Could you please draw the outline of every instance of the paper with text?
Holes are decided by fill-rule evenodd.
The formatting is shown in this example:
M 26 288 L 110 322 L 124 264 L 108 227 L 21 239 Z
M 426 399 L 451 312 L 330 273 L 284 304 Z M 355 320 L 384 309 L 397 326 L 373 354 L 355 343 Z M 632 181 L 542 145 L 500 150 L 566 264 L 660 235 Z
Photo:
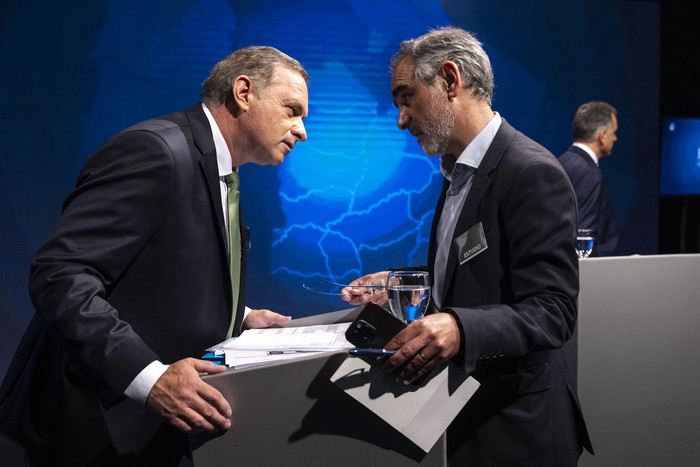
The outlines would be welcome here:
M 334 324 L 283 328 L 248 329 L 241 333 L 240 337 L 227 340 L 211 349 L 216 350 L 250 350 L 273 351 L 277 350 L 300 351 L 323 351 L 348 349 L 354 347 L 345 337 L 345 332 L 351 323 Z

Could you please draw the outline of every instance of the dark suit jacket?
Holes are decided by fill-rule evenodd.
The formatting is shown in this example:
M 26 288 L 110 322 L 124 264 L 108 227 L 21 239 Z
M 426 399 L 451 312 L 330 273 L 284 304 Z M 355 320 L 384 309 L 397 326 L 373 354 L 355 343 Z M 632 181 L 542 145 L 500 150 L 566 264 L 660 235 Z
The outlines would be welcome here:
M 591 229 L 595 230 L 596 242 L 591 256 L 609 256 L 614 254 L 618 242 L 618 238 L 612 204 L 602 172 L 587 153 L 579 147 L 571 146 L 559 159 L 567 174 L 574 188 L 578 203 L 578 224 L 580 228 Z
M 33 459 L 52 459 L 51 465 L 78 465 L 107 449 L 132 456 L 167 439 L 168 450 L 181 453 L 187 449 L 187 438 L 164 424 L 143 406 L 125 398 L 122 393 L 144 366 L 157 359 L 167 364 L 186 357 L 200 357 L 206 348 L 224 339 L 230 322 L 232 297 L 215 149 L 210 127 L 200 103 L 187 110 L 140 123 L 115 135 L 84 164 L 74 191 L 66 200 L 59 222 L 33 260 L 29 287 L 36 313 L 3 383 L 1 395 L 0 432 L 24 445 Z M 238 330 L 245 302 L 246 255 L 244 249 L 238 319 Z M 161 451 L 159 465 L 167 465 Z
M 442 306 L 457 315 L 462 327 L 464 348 L 461 360 L 464 368 L 483 384 L 447 431 L 449 465 L 562 467 L 575 464 L 583 444 L 590 449 L 590 441 L 579 409 L 575 388 L 561 348 L 571 336 L 576 322 L 578 287 L 578 262 L 575 251 L 576 201 L 571 185 L 556 158 L 545 149 L 515 130 L 504 120 L 478 169 L 456 226 L 447 265 Z M 481 223 L 488 247 L 461 264 L 459 258 L 466 248 L 458 239 Z M 434 271 L 436 231 L 448 186 L 446 182 L 436 209 L 429 249 L 429 270 Z

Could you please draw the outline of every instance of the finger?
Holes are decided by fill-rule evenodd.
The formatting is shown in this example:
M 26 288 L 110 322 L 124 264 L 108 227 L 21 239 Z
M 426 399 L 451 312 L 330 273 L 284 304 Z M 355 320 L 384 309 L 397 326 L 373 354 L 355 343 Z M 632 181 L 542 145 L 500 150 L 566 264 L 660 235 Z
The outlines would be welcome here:
M 224 365 L 220 365 L 213 362 L 207 360 L 191 359 L 191 363 L 195 370 L 199 373 L 215 374 L 220 373 L 226 371 L 227 367 Z
M 172 417 L 168 419 L 168 424 L 169 423 L 185 433 L 200 433 L 204 431 L 215 431 L 214 426 L 195 410 L 188 407 L 184 407 L 176 414 Z
M 205 384 L 199 391 L 201 398 L 217 412 L 223 417 L 227 419 L 231 417 L 232 413 L 231 407 L 229 403 L 218 390 L 207 384 Z
M 179 418 L 180 418 L 187 427 L 188 432 L 193 433 L 210 432 L 214 432 L 220 429 L 205 416 L 205 415 L 194 409 L 189 409 L 184 411 Z
M 343 288 L 341 292 L 344 293 L 350 294 L 354 296 L 359 296 L 363 295 L 367 293 L 367 289 L 365 286 L 371 283 L 370 276 L 364 276 L 350 282 L 347 286 Z
M 393 374 L 395 378 L 398 378 L 399 371 L 401 371 L 402 367 L 410 361 L 411 357 L 407 353 L 408 349 L 406 347 L 400 346 L 395 354 L 389 357 L 384 360 L 382 366 L 383 370 L 388 373 Z M 394 349 L 397 347 L 392 347 L 388 345 L 384 347 L 390 349 Z
M 231 424 L 230 420 L 231 410 L 226 401 L 221 397 L 224 405 L 216 406 L 217 402 L 211 403 L 203 397 L 198 397 L 191 401 L 190 406 L 182 411 L 182 417 L 191 427 L 207 431 L 227 430 Z M 209 386 L 215 393 L 219 392 Z M 200 390 L 200 393 L 207 390 Z M 210 395 L 205 397 L 212 397 Z
M 291 320 L 293 318 L 290 316 L 286 316 L 275 313 L 274 314 L 268 317 L 265 323 L 265 327 L 269 327 L 275 324 L 279 324 L 287 322 Z
M 195 430 L 186 422 L 181 418 L 177 417 L 172 419 L 168 420 L 168 424 L 169 423 L 179 430 L 185 433 L 190 434 L 196 434 Z
M 399 376 L 399 380 L 405 384 L 409 384 L 422 376 L 435 366 L 435 359 L 426 357 L 424 353 L 420 352 L 403 368 L 403 370 Z
M 360 289 L 352 289 L 347 287 L 341 290 L 341 295 L 342 293 L 341 299 L 351 304 L 356 305 L 363 305 L 369 302 L 370 298 Z
M 379 293 L 370 297 L 369 301 L 385 308 L 387 308 L 388 298 L 386 293 L 385 292 L 381 292 Z
M 427 369 L 421 371 L 424 372 L 434 364 L 432 357 L 428 357 L 433 353 L 428 353 L 426 348 L 419 338 L 415 338 L 418 334 L 415 329 L 411 329 L 414 325 L 410 325 L 394 337 L 386 346 L 386 348 L 398 348 L 397 352 L 383 363 L 383 369 L 387 372 L 393 375 L 396 381 L 410 381 L 421 375 L 416 375 L 422 368 L 428 365 Z
M 419 337 L 419 332 L 416 326 L 416 323 L 412 323 L 394 336 L 385 346 L 385 348 L 398 350 L 394 355 L 385 361 L 383 367 L 385 371 L 392 372 L 406 363 L 424 346 L 423 342 L 415 338 Z
M 291 321 L 292 317 L 288 315 L 283 315 L 276 313 L 275 313 L 273 317 L 273 321 L 271 324 L 281 323 Z
M 251 328 L 266 328 L 278 323 L 286 322 L 292 320 L 291 316 L 285 316 L 270 310 L 262 309 L 254 311 L 255 315 L 253 315 L 253 311 L 246 319 L 246 321 Z
M 223 415 L 218 409 L 211 405 L 205 405 L 202 410 L 195 419 L 196 421 L 195 426 L 206 431 L 221 431 L 229 429 L 231 426 L 231 421 L 229 417 Z
M 196 387 L 196 396 L 189 405 L 202 417 L 205 418 L 219 429 L 228 429 L 230 426 L 230 418 L 232 414 L 232 410 L 229 403 L 218 390 L 200 379 Z M 195 368 L 199 371 L 205 371 L 216 370 L 216 372 L 225 371 L 226 367 L 214 364 L 208 361 L 195 360 Z M 210 427 L 203 426 L 204 430 Z
M 361 283 L 355 281 L 342 288 L 341 293 L 346 294 L 357 295 L 361 295 L 365 292 L 364 288 Z
M 421 358 L 424 363 L 428 361 L 429 360 L 422 351 L 419 351 L 417 355 L 418 356 Z

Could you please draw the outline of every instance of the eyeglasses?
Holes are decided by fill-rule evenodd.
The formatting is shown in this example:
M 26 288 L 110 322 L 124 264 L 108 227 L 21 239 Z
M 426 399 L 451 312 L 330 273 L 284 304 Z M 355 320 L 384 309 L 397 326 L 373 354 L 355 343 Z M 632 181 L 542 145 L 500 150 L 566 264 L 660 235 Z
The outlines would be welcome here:
M 367 290 L 363 293 L 372 294 L 380 292 L 385 291 L 385 285 L 381 284 L 365 285 L 357 285 L 343 284 L 323 279 L 319 282 L 326 284 L 344 288 L 363 288 Z M 346 294 L 338 292 L 324 291 L 319 290 L 306 284 L 302 284 L 303 288 L 311 292 L 319 294 L 337 296 L 351 296 L 354 294 Z

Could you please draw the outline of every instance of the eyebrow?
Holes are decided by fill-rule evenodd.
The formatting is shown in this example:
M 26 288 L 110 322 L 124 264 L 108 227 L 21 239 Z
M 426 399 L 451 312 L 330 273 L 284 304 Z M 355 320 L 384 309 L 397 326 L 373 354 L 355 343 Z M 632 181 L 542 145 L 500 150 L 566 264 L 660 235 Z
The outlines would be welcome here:
M 286 106 L 292 109 L 294 113 L 300 115 L 302 119 L 305 119 L 308 115 L 308 109 L 305 109 L 305 106 L 301 103 L 295 101 L 292 101 L 285 103 Z
M 408 85 L 404 84 L 400 84 L 392 90 L 392 97 L 395 99 L 398 94 L 407 89 L 408 89 Z

